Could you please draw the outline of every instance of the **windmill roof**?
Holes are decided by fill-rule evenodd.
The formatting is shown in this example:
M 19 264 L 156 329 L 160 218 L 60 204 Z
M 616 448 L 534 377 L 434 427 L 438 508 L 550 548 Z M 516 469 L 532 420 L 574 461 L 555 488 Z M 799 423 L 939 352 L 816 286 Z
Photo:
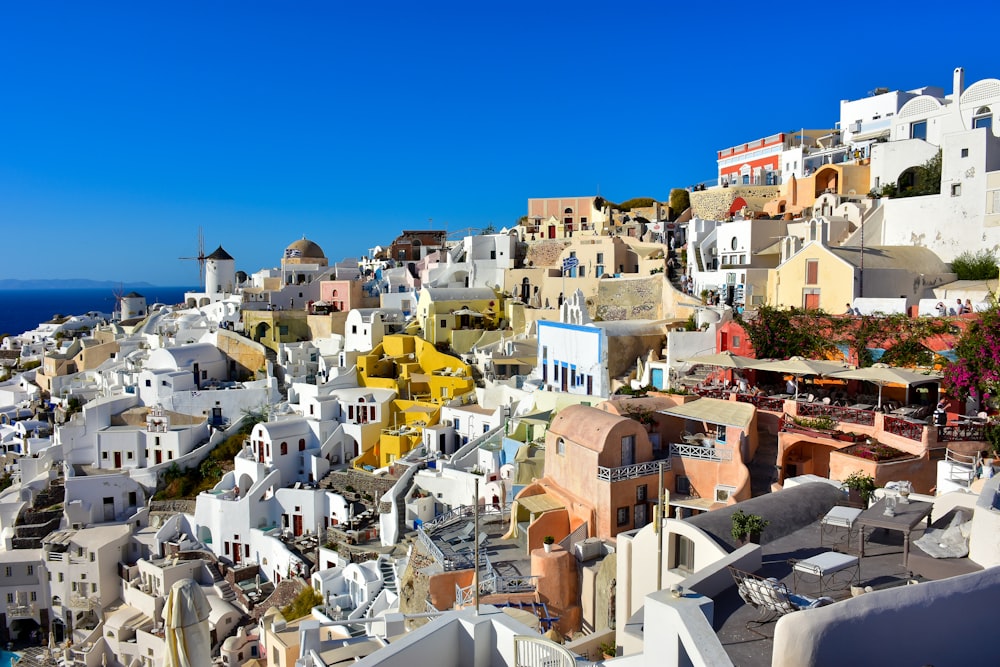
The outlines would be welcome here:
M 231 260 L 235 259 L 225 251 L 221 245 L 212 253 L 205 259 L 222 260 Z

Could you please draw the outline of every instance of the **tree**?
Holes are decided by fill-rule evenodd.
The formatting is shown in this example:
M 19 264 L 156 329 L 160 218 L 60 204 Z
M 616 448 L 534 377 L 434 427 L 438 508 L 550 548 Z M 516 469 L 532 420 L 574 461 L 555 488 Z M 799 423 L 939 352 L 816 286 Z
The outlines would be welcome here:
M 992 252 L 984 249 L 974 253 L 966 251 L 957 256 L 951 263 L 951 267 L 959 280 L 983 280 L 996 279 L 999 273 L 997 256 Z
M 985 311 L 980 313 L 980 318 L 970 324 L 962 334 L 954 351 L 957 359 L 944 369 L 944 386 L 949 392 L 961 398 L 971 397 L 981 404 L 1000 390 L 1000 310 L 995 302 Z
M 486 226 L 486 227 L 481 229 L 480 235 L 489 235 L 496 234 L 496 230 L 493 224 L 491 223 Z
M 686 210 L 690 207 L 690 194 L 685 188 L 676 188 L 671 190 L 669 198 L 669 204 L 671 211 L 671 220 L 675 220 Z

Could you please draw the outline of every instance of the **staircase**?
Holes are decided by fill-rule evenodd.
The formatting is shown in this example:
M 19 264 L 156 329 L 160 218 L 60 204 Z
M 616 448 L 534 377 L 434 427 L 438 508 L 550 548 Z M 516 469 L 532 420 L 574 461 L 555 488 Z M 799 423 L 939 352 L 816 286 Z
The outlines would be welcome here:
M 380 559 L 378 562 L 379 569 L 381 573 L 384 585 L 386 589 L 393 593 L 398 593 L 397 588 L 397 583 L 394 569 L 388 559 Z
M 236 595 L 230 583 L 226 581 L 218 567 L 217 563 L 213 562 L 206 562 L 206 568 L 213 578 L 214 585 L 222 598 L 228 602 L 232 602 L 236 599 Z
M 694 387 L 705 381 L 707 377 L 712 371 L 712 367 L 701 365 L 695 365 L 689 372 L 678 379 L 678 384 L 685 387 Z

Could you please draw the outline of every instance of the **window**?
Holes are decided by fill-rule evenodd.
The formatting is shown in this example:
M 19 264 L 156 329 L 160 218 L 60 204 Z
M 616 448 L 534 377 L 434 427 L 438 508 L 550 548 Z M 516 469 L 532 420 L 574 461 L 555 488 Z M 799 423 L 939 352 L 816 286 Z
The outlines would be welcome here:
M 636 502 L 644 502 L 647 498 L 647 485 L 643 484 L 636 487 Z
M 287 442 L 282 442 L 280 446 L 280 454 L 283 455 L 287 455 L 288 449 L 288 447 Z
M 565 440 L 561 437 L 557 439 L 557 454 L 561 455 L 565 455 Z
M 10 566 L 6 566 L 5 569 L 5 576 L 9 578 L 10 577 L 12 576 L 12 567 Z
M 961 157 L 966 159 L 969 155 L 969 149 L 967 148 L 962 148 L 961 151 Z
M 678 475 L 675 480 L 675 489 L 677 494 L 685 496 L 690 495 L 690 481 L 688 477 L 683 475 Z
M 37 601 L 37 594 L 34 590 L 30 594 L 30 601 L 33 602 Z
M 93 593 L 97 593 L 97 584 L 95 583 L 91 583 L 91 592 Z
M 990 107 L 982 107 L 978 109 L 973 117 L 973 128 L 978 128 L 983 127 L 989 129 L 992 127 L 992 113 Z
M 27 574 L 30 576 L 34 574 L 34 566 L 32 565 L 28 565 L 27 568 Z
M 441 328 L 447 328 L 447 321 L 446 319 L 442 319 L 441 318 L 440 323 Z
M 737 348 L 740 346 L 741 342 L 741 338 L 737 335 L 733 335 L 732 338 L 732 347 Z
M 108 460 L 108 453 L 109 452 L 105 451 L 103 452 L 102 453 L 102 459 L 104 460 Z
M 911 124 L 910 129 L 910 139 L 917 139 L 926 140 L 927 136 L 927 124 L 926 120 L 917 122 Z
M 735 487 L 721 485 L 716 487 L 715 492 L 715 498 L 716 502 L 724 503 L 728 501 L 730 497 L 736 491 Z
M 132 451 L 128 451 L 126 454 L 126 458 L 130 460 L 134 458 L 133 452 Z
M 306 447 L 306 444 L 304 439 L 300 439 L 298 445 L 299 452 L 300 451 L 304 451 Z
M 694 557 L 694 542 L 685 536 L 674 533 L 671 536 L 671 543 L 669 553 L 669 568 L 683 570 L 689 572 L 693 571 L 695 566 Z
M 147 379 L 146 381 L 145 379 L 145 386 L 147 387 L 151 387 L 151 380 Z
M 13 604 L 14 600 L 14 594 L 12 593 L 7 593 L 7 603 L 9 604 Z
M 735 251 L 736 250 L 737 250 L 738 245 L 738 241 L 736 237 L 731 238 L 731 249 Z
M 279 328 L 279 334 L 283 336 L 288 335 L 289 330 L 287 325 L 280 325 Z
M 483 426 L 483 432 L 484 434 L 489 432 L 489 425 L 488 423 L 484 423 Z
M 629 507 L 622 507 L 617 509 L 617 526 L 620 527 L 627 526 L 629 523 Z
M 961 183 L 955 183 L 951 185 L 951 196 L 956 197 L 961 196 Z
M 818 284 L 818 260 L 807 260 L 805 269 L 806 275 L 805 280 L 805 284 L 810 285 L 814 285 Z
M 96 558 L 96 552 L 91 551 L 90 553 L 89 551 L 89 559 L 91 562 L 95 562 Z
M 58 582 L 64 582 L 64 573 L 60 572 L 59 574 L 58 572 Z
M 603 264 L 604 262 L 604 253 L 600 252 L 598 252 L 596 258 L 596 263 L 599 264 Z

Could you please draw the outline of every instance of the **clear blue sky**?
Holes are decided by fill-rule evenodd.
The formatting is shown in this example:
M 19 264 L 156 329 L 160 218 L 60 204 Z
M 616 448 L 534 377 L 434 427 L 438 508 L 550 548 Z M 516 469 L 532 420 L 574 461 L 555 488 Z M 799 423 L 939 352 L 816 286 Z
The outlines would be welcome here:
M 1000 75 L 995 51 L 997 10 L 983 6 L 946 17 L 922 4 L 823 4 L 813 9 L 790 3 L 557 2 L 354 3 L 328 2 L 5 2 L 0 9 L 0 224 L 5 236 L 0 278 L 87 278 L 187 285 L 197 281 L 196 265 L 176 258 L 195 254 L 198 226 L 203 228 L 208 253 L 221 243 L 247 272 L 277 265 L 284 246 L 304 234 L 321 245 L 333 261 L 388 242 L 403 228 L 459 228 L 512 225 L 525 211 L 528 197 L 601 195 L 619 201 L 640 195 L 666 199 L 671 189 L 715 176 L 715 150 L 778 131 L 833 126 L 841 98 L 859 98 L 877 86 L 906 89 L 935 84 L 950 91 L 952 68 L 965 66 L 967 82 Z

